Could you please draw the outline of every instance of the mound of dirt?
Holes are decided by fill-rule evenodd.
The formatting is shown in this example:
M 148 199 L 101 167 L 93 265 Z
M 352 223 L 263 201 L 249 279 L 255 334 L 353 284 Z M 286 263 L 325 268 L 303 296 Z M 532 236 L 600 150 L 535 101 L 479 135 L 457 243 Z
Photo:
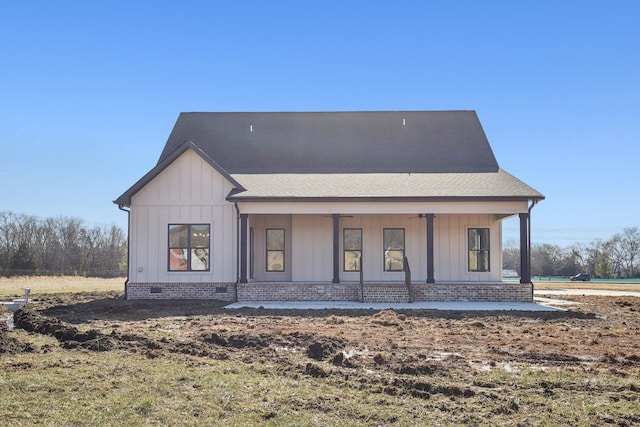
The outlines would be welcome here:
M 65 349 L 82 348 L 93 351 L 107 351 L 124 347 L 119 343 L 136 340 L 117 336 L 107 336 L 95 329 L 90 329 L 86 331 L 82 331 L 61 321 L 57 318 L 44 316 L 40 312 L 25 306 L 14 313 L 14 323 L 16 327 L 27 331 L 51 336 L 57 339 Z
M 80 332 L 77 328 L 67 325 L 55 318 L 51 318 L 43 316 L 38 312 L 26 306 L 14 312 L 14 322 L 15 326 L 28 331 L 52 336 L 62 342 L 74 341 L 79 342 L 85 342 L 96 339 L 100 333 L 94 329 L 84 332 Z
M 23 343 L 11 336 L 11 332 L 8 325 L 4 320 L 4 315 L 0 315 L 1 318 L 0 323 L 0 354 L 14 354 L 24 352 L 33 352 L 34 350 L 32 346 L 28 343 Z

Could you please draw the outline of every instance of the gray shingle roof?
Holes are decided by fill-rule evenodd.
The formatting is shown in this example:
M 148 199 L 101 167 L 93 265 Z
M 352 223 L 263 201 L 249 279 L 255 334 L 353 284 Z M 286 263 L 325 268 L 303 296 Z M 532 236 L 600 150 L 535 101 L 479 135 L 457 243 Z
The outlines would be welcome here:
M 160 156 L 160 162 L 187 140 L 192 141 L 229 173 L 261 173 L 430 173 L 497 172 L 498 165 L 477 116 L 474 111 L 397 111 L 393 112 L 287 112 L 265 113 L 181 113 Z
M 485 198 L 490 199 L 543 199 L 541 194 L 500 168 L 497 172 L 483 173 L 466 173 L 370 174 L 232 174 L 233 178 L 243 185 L 247 190 L 230 197 L 235 200 L 302 199 L 308 198 L 349 199 L 384 198 L 437 199 Z
M 340 199 L 403 198 L 421 200 L 446 199 L 544 199 L 540 193 L 499 168 L 475 111 L 395 111 L 390 112 L 192 113 L 181 113 L 172 131 L 156 166 L 117 199 L 115 203 L 129 206 L 133 196 L 187 149 L 193 149 L 237 188 L 228 198 L 235 200 L 309 199 Z

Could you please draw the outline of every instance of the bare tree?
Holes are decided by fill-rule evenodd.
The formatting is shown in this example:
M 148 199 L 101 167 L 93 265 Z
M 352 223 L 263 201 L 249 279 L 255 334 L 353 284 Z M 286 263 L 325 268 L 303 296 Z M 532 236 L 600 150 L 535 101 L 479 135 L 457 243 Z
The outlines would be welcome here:
M 117 226 L 103 227 L 98 226 L 91 228 L 84 227 L 80 219 L 66 217 L 41 219 L 31 216 L 19 215 L 9 212 L 0 212 L 0 275 L 21 274 L 55 274 L 109 276 L 125 275 L 126 269 L 121 268 L 120 264 L 123 248 L 127 246 L 124 234 Z
M 640 233 L 637 227 L 625 227 L 619 241 L 620 248 L 623 255 L 623 263 L 625 272 L 627 277 L 631 278 L 635 277 L 635 263 L 640 254 Z

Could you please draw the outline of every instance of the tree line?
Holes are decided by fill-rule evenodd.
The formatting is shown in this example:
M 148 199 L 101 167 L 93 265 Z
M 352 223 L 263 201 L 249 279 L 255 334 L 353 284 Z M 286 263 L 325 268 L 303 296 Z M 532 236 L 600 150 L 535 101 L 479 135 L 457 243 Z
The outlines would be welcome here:
M 127 275 L 127 243 L 125 233 L 115 225 L 87 227 L 82 220 L 70 217 L 42 218 L 9 212 L 0 212 L 0 276 L 23 275 L 76 275 L 96 277 L 118 277 Z M 628 227 L 607 240 L 597 239 L 588 245 L 577 243 L 565 248 L 552 244 L 534 244 L 531 248 L 531 275 L 536 276 L 569 276 L 579 273 L 588 273 L 597 278 L 640 278 L 640 230 L 636 227 Z M 520 272 L 520 251 L 518 241 L 508 241 L 503 248 L 503 268 Z
M 640 277 L 640 269 L 638 265 L 640 258 L 640 230 L 636 227 L 626 227 L 622 233 L 617 233 L 607 240 L 597 239 L 588 245 L 577 243 L 565 248 L 551 244 L 534 244 L 531 248 L 531 276 L 570 276 L 579 273 L 587 273 L 596 278 L 633 278 Z M 519 245 L 514 241 L 510 241 L 503 247 L 503 261 L 504 269 L 516 270 L 520 275 L 520 252 Z
M 116 226 L 85 226 L 81 219 L 68 217 L 48 218 L 41 218 L 9 212 L 0 212 L 0 276 L 25 275 L 75 275 L 95 277 L 117 277 L 126 275 L 126 258 L 127 244 L 124 232 Z

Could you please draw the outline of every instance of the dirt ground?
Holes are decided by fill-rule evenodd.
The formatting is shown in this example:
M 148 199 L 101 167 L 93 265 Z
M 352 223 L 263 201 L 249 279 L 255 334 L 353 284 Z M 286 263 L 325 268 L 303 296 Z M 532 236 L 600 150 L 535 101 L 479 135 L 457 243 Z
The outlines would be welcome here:
M 415 310 L 408 311 L 338 310 L 279 311 L 259 309 L 226 310 L 220 301 L 125 301 L 118 292 L 90 292 L 33 296 L 31 304 L 15 313 L 15 325 L 28 331 L 54 336 L 64 348 L 88 351 L 129 351 L 155 358 L 188 354 L 247 363 L 262 362 L 274 365 L 282 375 L 307 375 L 319 378 L 336 377 L 376 385 L 382 394 L 427 397 L 437 394 L 456 397 L 474 396 L 482 385 L 459 381 L 446 386 L 424 383 L 424 375 L 443 374 L 464 377 L 466 371 L 509 370 L 518 365 L 543 369 L 572 367 L 577 369 L 600 370 L 626 377 L 637 378 L 640 374 L 640 297 L 552 296 L 575 302 L 567 311 L 547 312 L 499 312 Z M 0 353 L 44 351 L 15 340 L 2 321 L 0 332 Z M 640 386 L 633 385 L 632 390 L 619 391 L 628 398 L 639 399 Z
M 186 353 L 238 359 L 264 357 L 273 360 L 274 353 L 285 359 L 330 360 L 333 365 L 388 370 L 395 372 L 429 370 L 430 361 L 446 359 L 462 359 L 473 364 L 492 366 L 519 362 L 547 366 L 580 363 L 637 374 L 640 367 L 640 298 L 626 297 L 568 296 L 563 298 L 581 303 L 566 311 L 550 312 L 499 312 L 412 310 L 407 311 L 341 310 L 275 310 L 253 309 L 225 310 L 221 301 L 124 301 L 117 292 L 54 294 L 34 298 L 30 305 L 14 315 L 16 326 L 29 331 L 55 336 L 66 348 L 79 347 L 97 350 L 125 349 L 158 358 L 167 353 Z M 3 321 L 1 348 L 6 352 L 30 350 L 12 342 Z

